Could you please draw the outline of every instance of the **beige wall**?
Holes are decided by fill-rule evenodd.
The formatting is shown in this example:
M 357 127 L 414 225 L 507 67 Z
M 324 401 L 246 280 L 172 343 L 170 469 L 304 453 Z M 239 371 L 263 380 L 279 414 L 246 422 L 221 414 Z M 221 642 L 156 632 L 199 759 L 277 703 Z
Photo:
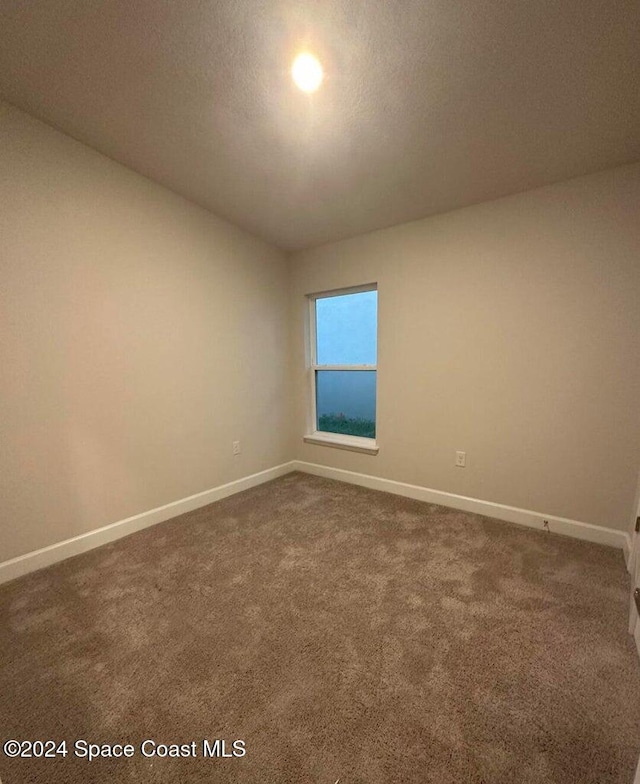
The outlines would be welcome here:
M 0 407 L 0 561 L 290 460 L 287 334 L 287 268 L 283 255 L 177 196 L 5 104 L 0 104 Z M 242 455 L 233 458 L 231 441 L 242 441 Z
M 297 433 L 296 452 L 300 459 L 588 522 L 627 531 L 632 513 L 640 455 L 640 167 L 635 164 L 296 254 L 292 260 L 292 330 Z M 376 281 L 379 287 L 378 457 L 304 444 L 306 383 L 303 334 L 304 294 Z M 454 451 L 467 451 L 467 469 L 454 468 Z
M 630 166 L 297 254 L 287 267 L 282 254 L 192 204 L 7 105 L 0 103 L 0 425 L 0 561 L 19 555 L 292 459 L 297 458 L 627 530 L 640 462 L 640 432 L 637 402 L 640 397 L 640 165 Z M 306 385 L 303 332 L 304 294 L 377 280 L 380 294 L 378 457 L 303 444 Z M 452 467 L 456 449 L 467 451 L 468 468 Z M 242 456 L 231 456 L 233 439 L 242 441 Z

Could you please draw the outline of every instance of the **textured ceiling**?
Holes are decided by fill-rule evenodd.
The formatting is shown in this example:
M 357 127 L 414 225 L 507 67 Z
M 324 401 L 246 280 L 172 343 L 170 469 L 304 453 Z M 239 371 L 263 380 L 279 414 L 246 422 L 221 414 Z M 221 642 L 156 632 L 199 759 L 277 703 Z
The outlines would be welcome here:
M 636 0 L 317 0 L 2 0 L 0 7 L 0 96 L 91 146 L 285 249 L 303 248 L 640 159 L 640 6 Z M 321 59 L 327 74 L 322 88 L 311 97 L 298 91 L 289 77 L 290 62 L 301 48 L 309 48 Z

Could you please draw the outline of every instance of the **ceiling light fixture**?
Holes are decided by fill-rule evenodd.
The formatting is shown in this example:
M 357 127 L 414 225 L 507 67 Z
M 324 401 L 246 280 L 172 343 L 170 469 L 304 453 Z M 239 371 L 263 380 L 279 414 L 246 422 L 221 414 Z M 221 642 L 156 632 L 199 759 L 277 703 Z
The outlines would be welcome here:
M 292 77 L 296 85 L 305 92 L 310 93 L 315 92 L 321 84 L 323 77 L 323 69 L 316 57 L 309 53 L 301 53 L 296 58 L 293 63 L 291 71 Z

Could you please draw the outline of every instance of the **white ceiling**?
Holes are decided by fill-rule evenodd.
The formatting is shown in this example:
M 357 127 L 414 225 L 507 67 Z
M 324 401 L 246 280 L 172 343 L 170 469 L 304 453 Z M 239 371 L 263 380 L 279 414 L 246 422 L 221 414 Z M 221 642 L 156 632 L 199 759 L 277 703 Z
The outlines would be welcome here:
M 87 144 L 283 248 L 303 248 L 640 159 L 640 4 L 635 0 L 156 0 L 4 0 L 0 5 L 0 96 Z M 305 46 L 317 54 L 328 73 L 322 88 L 311 97 L 297 90 L 288 70 L 294 55 Z

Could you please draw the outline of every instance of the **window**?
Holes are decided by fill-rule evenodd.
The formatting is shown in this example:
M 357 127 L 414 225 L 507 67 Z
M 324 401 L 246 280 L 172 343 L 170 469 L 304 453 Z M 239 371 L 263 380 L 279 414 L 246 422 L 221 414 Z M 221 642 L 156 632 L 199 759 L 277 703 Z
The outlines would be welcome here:
M 310 296 L 310 396 L 311 426 L 306 441 L 377 454 L 376 433 L 377 338 L 377 290 L 374 284 L 363 287 Z

